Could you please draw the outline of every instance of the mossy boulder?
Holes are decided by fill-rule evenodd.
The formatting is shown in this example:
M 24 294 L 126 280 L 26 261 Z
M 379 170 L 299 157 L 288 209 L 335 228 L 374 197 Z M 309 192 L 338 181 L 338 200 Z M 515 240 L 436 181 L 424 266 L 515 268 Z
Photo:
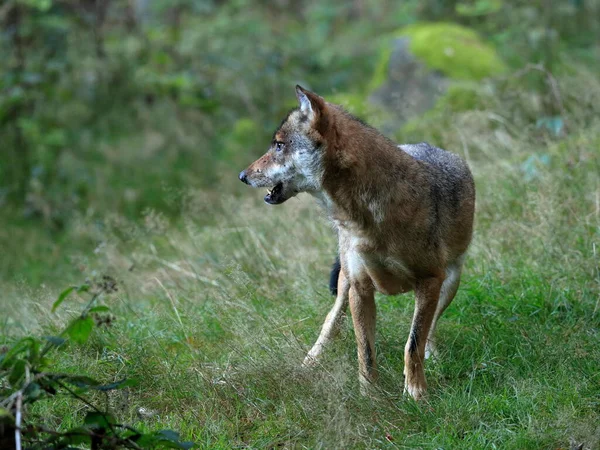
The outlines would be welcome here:
M 406 37 L 401 37 L 393 40 L 390 46 L 384 49 L 384 62 L 380 63 L 379 67 L 371 84 L 371 92 L 368 98 L 371 104 L 389 111 L 391 120 L 383 125 L 382 130 L 386 133 L 393 133 L 399 126 L 412 118 L 420 115 L 433 107 L 440 95 L 447 89 L 448 79 L 438 72 L 430 70 L 420 61 L 416 58 L 410 49 L 410 40 Z
M 392 132 L 404 123 L 430 110 L 455 82 L 472 83 L 505 72 L 505 66 L 492 46 L 484 42 L 473 30 L 460 25 L 449 23 L 421 23 L 406 27 L 394 34 L 381 49 L 380 58 L 369 87 L 371 103 L 382 106 L 393 114 L 396 120 L 395 124 L 387 124 L 384 131 Z
M 451 23 L 424 23 L 409 26 L 403 29 L 399 34 L 410 38 L 410 49 L 417 58 L 425 63 L 427 67 L 441 72 L 452 79 L 477 81 L 485 78 L 503 73 L 506 68 L 493 47 L 482 40 L 475 31 L 460 25 Z
M 482 40 L 475 31 L 461 25 L 450 23 L 420 23 L 405 27 L 392 35 L 380 51 L 379 61 L 370 84 L 371 90 L 377 89 L 387 80 L 389 68 L 394 51 L 407 51 L 430 70 L 435 70 L 452 79 L 476 81 L 505 72 L 506 67 L 493 47 Z M 398 41 L 406 40 L 408 47 L 393 45 Z

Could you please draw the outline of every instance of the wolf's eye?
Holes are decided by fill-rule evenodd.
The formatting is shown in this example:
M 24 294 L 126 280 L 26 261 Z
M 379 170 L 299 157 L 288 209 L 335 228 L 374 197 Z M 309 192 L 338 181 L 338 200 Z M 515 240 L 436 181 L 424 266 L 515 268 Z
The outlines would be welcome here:
M 276 142 L 276 151 L 281 151 L 283 149 L 285 144 L 282 142 Z

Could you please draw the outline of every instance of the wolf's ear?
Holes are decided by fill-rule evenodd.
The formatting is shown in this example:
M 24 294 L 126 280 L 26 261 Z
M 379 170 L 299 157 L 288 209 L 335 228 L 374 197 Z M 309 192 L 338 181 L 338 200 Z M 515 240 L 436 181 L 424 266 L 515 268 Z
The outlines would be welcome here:
M 316 116 L 322 117 L 324 112 L 325 102 L 321 97 L 314 93 L 305 89 L 298 85 L 296 85 L 296 93 L 299 103 L 300 107 L 300 111 L 305 115 L 312 121 Z
M 299 102 L 301 112 L 306 115 L 311 116 L 314 112 L 312 107 L 311 102 L 307 94 L 309 91 L 306 90 L 299 85 L 296 85 L 296 95 Z

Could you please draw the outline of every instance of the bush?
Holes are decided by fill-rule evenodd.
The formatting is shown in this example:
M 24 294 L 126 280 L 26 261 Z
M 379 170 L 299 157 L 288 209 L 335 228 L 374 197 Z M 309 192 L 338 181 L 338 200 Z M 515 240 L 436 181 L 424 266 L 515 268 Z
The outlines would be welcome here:
M 86 343 L 95 327 L 108 327 L 115 319 L 107 305 L 98 304 L 102 298 L 117 291 L 116 281 L 107 275 L 95 283 L 69 287 L 61 293 L 51 309 L 53 313 L 72 293 L 89 294 L 88 302 L 79 316 L 73 319 L 59 335 L 42 337 L 28 336 L 20 339 L 11 346 L 5 346 L 0 353 L 0 442 L 3 448 L 8 447 L 35 449 L 61 449 L 84 445 L 94 449 L 130 448 L 135 449 L 146 448 L 150 449 L 167 448 L 190 449 L 194 443 L 180 441 L 178 433 L 168 430 L 153 432 L 144 432 L 118 422 L 107 407 L 97 406 L 92 398 L 94 394 L 102 394 L 107 397 L 104 405 L 108 405 L 108 393 L 115 390 L 131 388 L 138 384 L 132 379 L 122 379 L 115 382 L 102 383 L 84 374 L 59 373 L 54 370 L 55 362 L 52 357 L 52 352 L 67 351 L 70 345 L 81 345 Z M 60 431 L 47 427 L 43 417 L 28 414 L 34 404 L 43 402 L 59 395 L 80 404 L 85 410 L 81 423 L 72 428 Z

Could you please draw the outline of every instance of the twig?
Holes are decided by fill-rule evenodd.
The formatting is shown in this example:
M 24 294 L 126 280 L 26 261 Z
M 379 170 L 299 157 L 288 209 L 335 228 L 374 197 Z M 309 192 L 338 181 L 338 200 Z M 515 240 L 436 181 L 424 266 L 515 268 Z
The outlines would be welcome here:
M 72 390 L 59 380 L 57 380 L 54 382 L 64 389 L 70 394 L 77 399 L 100 414 L 104 416 L 107 414 L 91 403 L 89 401 Z M 112 424 L 107 419 L 107 423 L 113 434 L 117 435 L 116 434 Z
M 15 446 L 16 450 L 22 450 L 21 443 L 21 431 L 22 409 L 22 391 L 18 391 L 18 394 L 16 398 L 16 404 L 15 427 Z
M 107 414 L 102 411 L 87 400 L 79 395 L 69 388 L 64 384 L 59 381 L 55 381 L 59 385 L 73 396 L 88 406 L 104 416 Z M 124 425 L 118 424 L 113 424 L 108 421 L 107 420 L 107 424 L 114 435 L 118 436 L 114 427 L 132 429 Z M 134 448 L 139 449 L 140 447 L 134 442 L 128 439 L 127 440 Z
M 22 390 L 15 392 L 1 402 L 0 401 L 0 405 L 4 405 L 7 409 L 10 409 L 11 406 L 14 399 L 15 400 L 16 399 L 18 395 L 22 394 Z
M 35 375 L 31 381 L 29 379 L 29 375 L 27 376 L 27 380 L 25 385 L 23 386 L 21 390 L 15 392 L 8 397 L 4 399 L 0 402 L 0 406 L 2 406 L 7 409 L 11 409 L 14 400 L 25 391 L 26 391 L 33 381 L 36 381 L 47 376 L 48 374 L 42 372 Z M 68 376 L 67 374 L 63 376 Z
M 87 313 L 94 303 L 100 296 L 104 291 L 105 290 L 101 290 L 93 294 L 90 300 L 84 309 L 80 317 L 84 317 Z
M 54 382 L 64 389 L 70 394 L 77 399 L 100 414 L 104 415 L 104 412 L 89 402 L 88 400 L 76 393 L 59 380 L 54 380 Z

